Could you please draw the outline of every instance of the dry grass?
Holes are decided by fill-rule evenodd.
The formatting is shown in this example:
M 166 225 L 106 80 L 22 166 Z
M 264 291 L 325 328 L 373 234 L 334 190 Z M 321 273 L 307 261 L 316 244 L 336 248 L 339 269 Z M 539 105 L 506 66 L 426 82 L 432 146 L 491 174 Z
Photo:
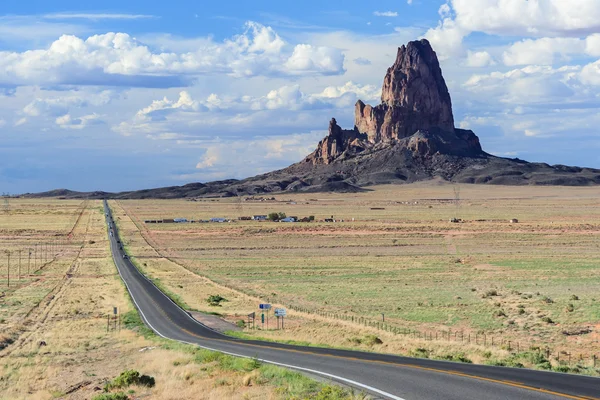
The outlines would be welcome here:
M 24 200 L 22 208 L 16 199 L 12 202 L 14 209 L 29 209 L 43 228 L 39 231 L 36 224 L 28 225 L 2 220 L 3 243 L 24 243 L 28 240 L 22 232 L 39 240 L 56 232 L 72 232 L 72 243 L 59 253 L 56 260 L 43 269 L 29 281 L 20 282 L 20 287 L 8 291 L 0 301 L 3 321 L 0 340 L 9 339 L 15 341 L 0 352 L 0 399 L 50 399 L 54 398 L 89 399 L 102 392 L 101 388 L 123 370 L 134 369 L 156 378 L 155 388 L 137 387 L 126 388 L 145 398 L 168 399 L 278 399 L 284 397 L 281 384 L 273 385 L 269 379 L 258 380 L 248 372 L 195 362 L 195 352 L 189 348 L 175 346 L 149 335 L 141 328 L 123 329 L 119 332 L 106 332 L 106 317 L 115 305 L 123 313 L 131 312 L 132 307 L 110 256 L 101 202 L 97 201 L 86 204 L 80 219 L 76 218 L 79 203 L 51 201 L 34 203 Z M 53 213 L 40 212 L 54 207 L 72 210 L 63 214 L 64 220 L 55 219 Z M 317 392 L 321 386 L 310 382 L 304 385 Z
M 219 199 L 196 201 L 123 201 L 112 203 L 128 247 L 139 265 L 191 308 L 203 311 L 217 311 L 233 321 L 254 310 L 260 301 L 346 316 L 366 317 L 376 321 L 383 312 L 388 325 L 425 332 L 462 331 L 466 335 L 486 335 L 522 343 L 521 347 L 540 346 L 587 356 L 600 352 L 599 270 L 600 188 L 589 188 L 460 186 L 460 201 L 456 203 L 453 185 L 425 183 L 405 186 L 385 186 L 364 194 L 283 194 L 275 203 Z M 381 350 L 407 353 L 423 346 L 416 340 L 317 316 L 291 312 L 287 332 L 259 332 L 260 336 L 316 342 L 339 346 L 356 346 L 352 339 L 372 331 L 381 336 L 389 336 Z M 145 219 L 184 217 L 192 220 L 271 213 L 278 210 L 299 217 L 314 215 L 317 220 L 332 217 L 345 222 L 296 224 L 244 221 L 222 224 L 142 224 Z M 496 347 L 427 342 L 428 346 L 444 352 L 447 346 L 474 359 L 489 359 L 489 352 L 509 353 Z M 230 300 L 221 307 L 210 307 L 205 300 L 210 294 L 220 294 Z M 567 337 L 561 333 L 590 326 L 592 333 Z M 462 223 L 448 223 L 451 217 L 462 218 Z M 337 335 L 327 335 L 334 325 Z M 510 218 L 517 218 L 520 223 L 510 224 Z M 486 295 L 494 289 L 498 296 Z

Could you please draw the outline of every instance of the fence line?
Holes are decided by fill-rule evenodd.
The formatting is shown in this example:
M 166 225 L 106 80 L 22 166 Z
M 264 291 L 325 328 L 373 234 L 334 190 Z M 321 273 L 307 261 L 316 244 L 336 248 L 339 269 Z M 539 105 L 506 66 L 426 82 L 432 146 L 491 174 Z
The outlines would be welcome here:
M 585 368 L 584 363 L 590 363 L 586 365 L 595 368 L 600 365 L 599 357 L 595 354 L 585 356 L 581 353 L 576 354 L 565 351 L 551 350 L 549 346 L 545 345 L 541 347 L 530 343 L 524 346 L 522 342 L 495 337 L 484 333 L 466 333 L 462 330 L 447 330 L 423 331 L 395 326 L 391 324 L 381 321 L 376 321 L 372 319 L 364 317 L 317 310 L 294 306 L 287 306 L 292 310 L 303 313 L 316 315 L 325 318 L 329 318 L 349 322 L 387 332 L 397 335 L 403 335 L 415 339 L 421 339 L 427 341 L 436 341 L 459 342 L 465 344 L 473 344 L 488 347 L 497 347 L 511 352 L 515 351 L 518 353 L 522 351 L 531 350 L 539 351 L 545 355 L 548 361 L 552 355 L 558 364 L 570 366 L 574 364 Z

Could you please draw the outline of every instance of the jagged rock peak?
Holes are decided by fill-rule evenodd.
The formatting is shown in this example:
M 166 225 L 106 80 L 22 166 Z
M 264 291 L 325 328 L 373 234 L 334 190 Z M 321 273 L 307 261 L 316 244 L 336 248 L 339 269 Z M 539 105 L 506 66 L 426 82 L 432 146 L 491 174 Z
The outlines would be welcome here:
M 450 95 L 442 74 L 437 56 L 427 40 L 423 39 L 399 47 L 396 59 L 392 66 L 387 70 L 382 87 L 382 103 L 374 107 L 358 100 L 355 106 L 355 123 L 354 130 L 344 130 L 338 126 L 334 117 L 330 122 L 328 136 L 321 141 L 316 150 L 306 159 L 314 164 L 329 164 L 336 160 L 343 160 L 366 151 L 381 149 L 393 142 L 412 153 L 421 157 L 434 155 L 438 153 L 466 156 L 477 156 L 483 153 L 477 137 L 473 132 L 455 129 Z
M 438 128 L 445 131 L 454 132 L 454 124 L 451 100 L 437 57 L 430 44 L 425 38 L 421 40 L 409 42 L 406 46 L 399 47 L 395 62 L 387 71 L 382 88 L 381 104 L 375 107 L 365 104 L 361 101 L 357 102 L 355 108 L 355 125 L 360 132 L 368 135 L 371 142 L 387 141 L 407 137 L 422 129 Z

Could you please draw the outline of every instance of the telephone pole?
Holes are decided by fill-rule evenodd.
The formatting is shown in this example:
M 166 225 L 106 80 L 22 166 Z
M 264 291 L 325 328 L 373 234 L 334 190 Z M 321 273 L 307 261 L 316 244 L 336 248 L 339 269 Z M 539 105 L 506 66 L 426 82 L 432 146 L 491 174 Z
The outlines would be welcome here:
M 21 277 L 21 250 L 18 250 L 19 257 L 18 272 L 18 281 L 20 281 Z
M 5 253 L 6 251 L 8 261 L 7 274 L 7 287 L 10 287 L 10 251 L 6 250 Z
M 31 259 L 32 250 L 30 247 L 28 250 L 28 261 L 27 274 L 29 277 L 30 273 L 30 269 Z

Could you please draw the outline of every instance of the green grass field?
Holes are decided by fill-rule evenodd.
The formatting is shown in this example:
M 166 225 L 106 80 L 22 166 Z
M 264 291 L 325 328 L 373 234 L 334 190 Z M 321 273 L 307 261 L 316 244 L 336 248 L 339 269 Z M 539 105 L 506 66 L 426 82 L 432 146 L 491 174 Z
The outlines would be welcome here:
M 376 320 L 383 314 L 388 325 L 424 331 L 460 330 L 466 333 L 491 335 L 532 345 L 548 345 L 569 351 L 588 353 L 599 352 L 600 308 L 600 188 L 590 188 L 461 186 L 457 196 L 453 185 L 423 183 L 407 186 L 383 186 L 365 194 L 288 194 L 276 196 L 277 200 L 259 202 L 234 199 L 119 201 L 116 208 L 131 253 L 148 266 L 148 274 L 161 273 L 161 283 L 184 298 L 194 308 L 204 300 L 195 299 L 176 269 L 165 270 L 162 261 L 137 232 L 139 227 L 158 251 L 192 272 L 240 292 L 282 305 Z M 237 217 L 280 212 L 301 217 L 314 215 L 318 221 L 333 216 L 339 222 L 285 223 L 237 221 Z M 232 223 L 144 224 L 143 220 L 178 217 L 198 220 L 221 216 L 234 219 Z M 566 336 L 562 331 L 591 327 L 591 334 Z M 461 223 L 449 223 L 452 217 L 463 219 Z M 132 224 L 123 211 L 137 223 Z M 485 295 L 492 290 L 498 295 Z

